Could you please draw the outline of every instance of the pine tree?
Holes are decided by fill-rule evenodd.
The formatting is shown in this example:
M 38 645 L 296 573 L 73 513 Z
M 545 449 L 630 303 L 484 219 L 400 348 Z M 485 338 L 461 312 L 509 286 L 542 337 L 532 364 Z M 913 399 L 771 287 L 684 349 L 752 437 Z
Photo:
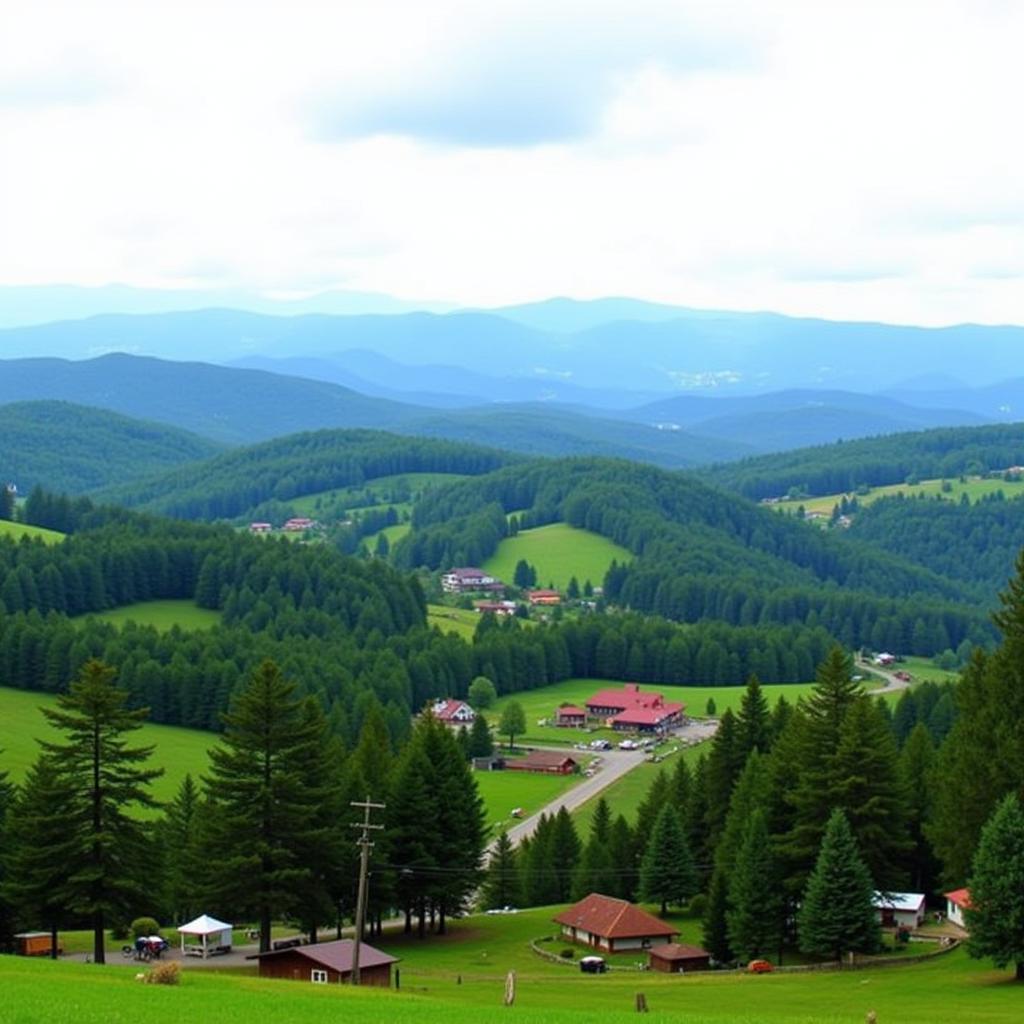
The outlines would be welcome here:
M 872 953 L 879 947 L 879 929 L 873 904 L 874 888 L 869 871 L 860 856 L 855 838 L 844 813 L 836 809 L 828 820 L 817 860 L 806 887 L 797 920 L 800 951 L 808 955 L 840 960 L 847 951 Z
M 258 666 L 228 712 L 223 715 L 224 729 L 220 745 L 210 751 L 211 773 L 206 782 L 211 808 L 211 828 L 206 836 L 208 872 L 204 894 L 225 913 L 252 913 L 259 925 L 261 952 L 269 950 L 271 922 L 276 914 L 297 910 L 299 890 L 310 881 L 308 837 L 317 825 L 319 790 L 310 791 L 303 767 L 323 737 L 320 724 L 306 716 L 294 684 L 286 681 L 276 664 L 266 659 Z
M 619 814 L 611 825 L 608 843 L 610 859 L 613 869 L 614 882 L 608 894 L 622 899 L 633 900 L 637 885 L 637 866 L 634 836 L 624 815 Z
M 566 594 L 568 599 L 573 600 L 578 600 L 580 596 L 580 586 L 577 578 L 574 574 L 570 579 L 567 588 Z
M 488 758 L 493 754 L 493 742 L 487 720 L 483 714 L 478 712 L 474 718 L 470 732 L 469 745 L 469 752 L 471 757 Z
M 719 728 L 714 737 L 708 757 L 706 781 L 707 808 L 706 817 L 709 841 L 712 846 L 716 844 L 723 828 L 733 788 L 745 762 L 745 756 L 739 744 L 737 721 L 730 708 L 721 715 Z
M 202 810 L 202 802 L 200 792 L 191 775 L 186 774 L 173 800 L 167 805 L 160 831 L 164 874 L 164 901 L 174 920 L 189 921 L 200 912 L 199 881 L 201 875 L 200 833 Z
M 5 894 L 5 887 L 7 876 L 7 863 L 12 853 L 11 820 L 11 811 L 15 798 L 15 787 L 9 782 L 7 772 L 0 770 L 0 948 L 8 948 L 13 930 L 13 911 L 10 899 Z M 4 751 L 0 750 L 0 756 Z
M 737 724 L 737 744 L 743 760 L 755 749 L 764 754 L 769 750 L 771 743 L 771 720 L 768 705 L 756 675 L 751 675 L 748 681 L 746 690 L 742 698 Z
M 579 839 L 571 815 L 563 805 L 554 816 L 551 843 L 551 862 L 557 881 L 557 902 L 566 902 L 570 900 L 572 893 L 573 878 L 581 855 L 582 845 Z
M 924 830 L 925 823 L 931 819 L 934 796 L 935 750 L 929 731 L 922 722 L 912 729 L 900 754 L 899 769 L 903 787 L 907 797 L 908 829 L 913 846 L 909 859 L 911 890 L 917 892 L 930 892 L 936 889 L 938 882 L 938 866 L 933 850 Z
M 66 694 L 58 696 L 56 709 L 43 709 L 47 720 L 66 737 L 66 742 L 41 742 L 67 798 L 64 808 L 65 836 L 51 854 L 63 864 L 68 875 L 62 887 L 71 910 L 90 919 L 94 936 L 94 961 L 105 963 L 104 932 L 111 915 L 123 913 L 144 894 L 143 880 L 148 850 L 146 831 L 132 814 L 136 808 L 157 806 L 147 786 L 163 771 L 143 767 L 154 747 L 127 747 L 124 735 L 141 727 L 149 709 L 125 709 L 127 694 L 114 685 L 114 669 L 96 660 L 87 661 Z
M 746 831 L 735 859 L 735 866 L 729 878 L 729 909 L 726 915 L 729 944 L 741 959 L 750 960 L 779 945 L 781 939 L 783 900 L 774 859 L 771 852 L 770 839 L 763 810 L 756 810 L 749 818 Z
M 518 862 L 518 854 L 504 829 L 495 842 L 488 863 L 481 903 L 484 909 L 503 908 L 509 906 L 515 907 L 523 903 L 522 886 Z
M 727 963 L 735 958 L 729 943 L 727 918 L 728 910 L 728 893 L 729 883 L 724 871 L 717 869 L 712 874 L 702 926 L 703 946 L 718 963 Z
M 1024 811 L 1016 794 L 1009 794 L 1000 803 L 984 827 L 973 862 L 969 886 L 971 908 L 966 913 L 966 922 L 970 935 L 968 949 L 971 957 L 992 959 L 998 968 L 1014 963 L 1016 981 L 1024 981 Z
M 667 911 L 668 904 L 682 905 L 694 895 L 698 886 L 692 855 L 676 810 L 671 804 L 665 804 L 658 816 L 640 868 L 640 899 L 660 903 L 663 916 Z

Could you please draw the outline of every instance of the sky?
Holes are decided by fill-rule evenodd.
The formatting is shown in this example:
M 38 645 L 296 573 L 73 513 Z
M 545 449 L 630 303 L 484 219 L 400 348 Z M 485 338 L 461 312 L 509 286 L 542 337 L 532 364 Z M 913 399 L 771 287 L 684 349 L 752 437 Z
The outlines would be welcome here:
M 1016 97 L 1024 96 L 1024 3 L 1013 0 L 853 0 L 675 2 L 390 0 L 239 1 L 0 0 L 0 285 L 123 283 L 148 288 L 244 289 L 284 298 L 343 288 L 475 307 L 567 296 L 625 295 L 690 306 L 909 323 L 1024 323 L 1024 140 Z

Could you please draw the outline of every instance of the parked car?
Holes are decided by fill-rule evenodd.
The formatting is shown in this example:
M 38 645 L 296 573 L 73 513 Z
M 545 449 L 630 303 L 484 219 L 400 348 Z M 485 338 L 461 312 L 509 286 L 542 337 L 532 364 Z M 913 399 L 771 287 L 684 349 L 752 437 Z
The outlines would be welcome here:
M 638 749 L 639 744 L 635 741 L 630 739 L 625 739 L 618 743 L 619 749 L 629 751 Z
M 585 956 L 580 959 L 579 963 L 581 972 L 588 973 L 605 973 L 607 970 L 607 965 L 604 959 L 598 956 Z
M 774 969 L 773 964 L 769 961 L 762 959 L 756 959 L 750 961 L 747 966 L 747 970 L 752 973 L 771 973 Z

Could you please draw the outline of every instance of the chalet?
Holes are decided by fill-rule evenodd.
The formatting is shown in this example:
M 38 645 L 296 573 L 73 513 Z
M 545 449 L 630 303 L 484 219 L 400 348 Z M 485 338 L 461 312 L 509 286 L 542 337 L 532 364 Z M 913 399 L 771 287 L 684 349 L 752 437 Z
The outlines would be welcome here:
M 434 701 L 430 708 L 434 717 L 443 724 L 456 728 L 463 725 L 468 726 L 472 724 L 476 716 L 470 705 L 463 701 L 454 699 L 443 699 Z
M 253 534 L 269 534 L 272 530 L 272 524 L 268 522 L 253 522 L 249 524 L 249 532 Z
M 440 578 L 443 591 L 450 593 L 462 593 L 478 591 L 497 592 L 504 592 L 505 586 L 502 581 L 477 568 L 452 568 Z
M 925 906 L 925 895 L 918 893 L 885 893 L 875 892 L 873 900 L 876 918 L 883 927 L 900 927 L 916 929 L 923 923 L 926 911 Z
M 710 969 L 710 953 L 699 947 L 675 943 L 655 945 L 649 951 L 649 969 L 669 973 L 685 973 Z
M 583 728 L 586 724 L 586 710 L 580 707 L 569 705 L 564 705 L 556 709 L 554 717 L 555 727 Z
M 552 919 L 560 925 L 563 937 L 570 941 L 611 952 L 645 949 L 667 945 L 679 933 L 677 929 L 627 901 L 593 893 Z
M 685 707 L 682 703 L 665 701 L 661 693 L 642 693 L 638 684 L 631 683 L 620 689 L 609 689 L 598 692 L 586 702 L 586 711 L 589 718 L 599 720 L 609 727 L 618 731 L 632 731 L 650 733 L 664 733 L 681 723 Z
M 568 775 L 578 770 L 578 763 L 570 756 L 557 751 L 539 750 L 529 752 L 525 757 L 507 760 L 505 766 L 506 770 L 515 771 L 526 771 L 542 773 Z
M 972 909 L 969 889 L 961 888 L 944 894 L 947 905 L 947 919 L 962 928 L 967 928 L 963 911 Z
M 499 601 L 478 601 L 474 602 L 474 607 L 477 612 L 481 614 L 490 613 L 503 617 L 514 616 L 516 611 L 517 606 L 515 601 L 505 600 Z
M 310 518 L 304 517 L 294 517 L 286 521 L 283 526 L 283 530 L 287 532 L 303 532 L 308 530 L 317 525 L 316 521 Z
M 298 946 L 251 955 L 246 959 L 257 959 L 259 963 L 259 976 L 324 984 L 349 982 L 351 978 L 354 944 L 351 939 L 332 941 Z M 382 987 L 391 987 L 391 966 L 397 959 L 365 943 L 360 943 L 360 984 Z
M 557 590 L 543 589 L 527 591 L 526 596 L 531 606 L 552 606 L 561 604 L 561 595 Z

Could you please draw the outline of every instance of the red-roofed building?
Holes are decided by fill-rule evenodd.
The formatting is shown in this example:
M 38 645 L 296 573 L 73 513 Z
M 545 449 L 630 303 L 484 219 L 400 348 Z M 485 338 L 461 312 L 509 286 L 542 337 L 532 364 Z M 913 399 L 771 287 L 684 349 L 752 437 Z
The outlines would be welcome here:
M 295 517 L 286 521 L 283 526 L 283 530 L 289 532 L 302 532 L 310 529 L 317 525 L 315 520 L 307 517 Z
M 584 728 L 586 724 L 586 709 L 570 705 L 558 707 L 555 712 L 554 723 L 556 727 Z
M 674 943 L 653 946 L 649 953 L 649 965 L 651 969 L 667 973 L 682 973 L 710 969 L 710 953 L 699 947 Z
M 430 708 L 433 715 L 440 723 L 456 728 L 463 725 L 468 726 L 472 724 L 476 716 L 472 708 L 464 701 L 453 699 L 436 700 Z
M 348 938 L 256 954 L 247 959 L 259 959 L 259 977 L 270 977 L 321 983 L 345 983 L 351 980 L 354 943 Z M 397 959 L 365 943 L 360 943 L 360 984 L 389 988 L 391 981 L 391 966 Z
M 506 760 L 505 765 L 506 770 L 517 771 L 528 771 L 549 774 L 571 774 L 578 769 L 578 763 L 570 756 L 557 751 L 543 750 L 533 750 L 524 757 Z
M 972 908 L 969 889 L 961 888 L 944 894 L 947 902 L 947 919 L 962 928 L 967 928 L 963 912 Z
M 272 532 L 272 524 L 268 522 L 252 522 L 249 526 L 249 532 L 256 534 L 264 534 Z
M 606 725 L 618 731 L 631 731 L 652 733 L 669 731 L 682 721 L 685 704 L 665 701 L 661 693 L 642 693 L 639 684 L 629 683 L 622 688 L 602 690 L 587 701 L 586 710 L 589 717 L 600 720 Z
M 441 576 L 441 584 L 444 591 L 449 593 L 482 592 L 504 592 L 505 586 L 502 581 L 478 568 L 472 567 L 453 568 Z
M 474 602 L 474 607 L 477 612 L 482 614 L 489 613 L 506 617 L 515 615 L 517 605 L 515 601 L 508 600 L 492 601 L 479 600 Z
M 543 589 L 535 589 L 527 592 L 527 597 L 531 605 L 536 606 L 546 606 L 557 605 L 561 603 L 561 595 L 557 590 Z
M 562 934 L 568 940 L 611 952 L 642 949 L 668 944 L 678 934 L 678 930 L 629 902 L 595 893 L 588 896 L 552 919 L 561 926 Z

